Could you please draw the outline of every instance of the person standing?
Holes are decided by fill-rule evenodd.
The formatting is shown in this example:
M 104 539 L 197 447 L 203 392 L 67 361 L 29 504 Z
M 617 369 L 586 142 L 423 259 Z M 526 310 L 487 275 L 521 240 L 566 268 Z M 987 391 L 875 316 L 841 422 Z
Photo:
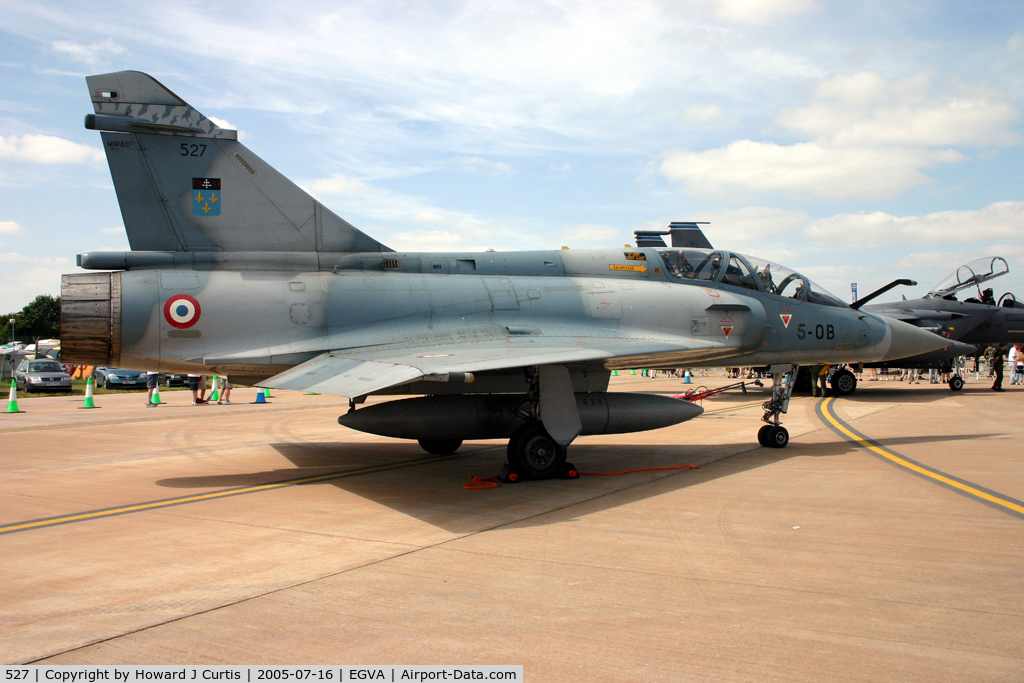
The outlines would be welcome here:
M 187 378 L 188 382 L 193 398 L 193 407 L 207 403 L 205 399 L 206 384 L 205 377 L 199 374 L 188 373 Z
M 1019 383 L 1021 379 L 1016 368 L 1020 352 L 1019 349 L 1020 345 L 1014 345 L 1009 348 L 1008 359 L 1011 371 L 1011 377 L 1010 384 L 1015 385 Z
M 230 394 L 233 387 L 227 376 L 221 376 L 221 393 L 217 403 L 220 405 L 232 405 L 230 398 Z
M 153 395 L 158 392 L 159 371 L 153 371 L 147 371 L 146 374 L 148 394 L 147 397 L 147 407 L 157 407 L 159 404 L 153 402 Z
M 990 361 L 994 375 L 994 382 L 992 388 L 995 391 L 1005 391 L 1002 387 L 1003 375 L 1003 367 L 1005 355 L 1005 351 L 1002 344 L 998 344 L 993 347 L 994 351 Z
M 1015 359 L 1014 369 L 1017 375 L 1018 380 L 1018 384 L 1024 384 L 1024 345 L 1019 344 L 1014 347 L 1018 350 Z

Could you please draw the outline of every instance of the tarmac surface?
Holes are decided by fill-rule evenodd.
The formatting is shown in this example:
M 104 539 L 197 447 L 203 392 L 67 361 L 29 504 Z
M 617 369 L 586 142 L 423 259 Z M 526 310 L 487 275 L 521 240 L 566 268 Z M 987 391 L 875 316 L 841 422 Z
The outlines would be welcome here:
M 188 392 L 163 392 L 167 406 L 144 408 L 144 393 L 97 397 L 98 410 L 82 410 L 80 396 L 21 399 L 22 414 L 0 414 L 0 657 L 2 663 L 98 664 L 521 664 L 532 681 L 1024 681 L 1024 386 L 997 393 L 971 375 L 964 391 L 953 393 L 943 385 L 865 382 L 852 398 L 795 398 L 784 421 L 792 437 L 787 449 L 764 449 L 755 442 L 765 390 L 726 393 L 704 401 L 705 416 L 670 428 L 635 434 L 579 438 L 568 458 L 584 473 L 699 465 L 699 469 L 659 470 L 465 490 L 472 476 L 494 476 L 504 461 L 504 442 L 469 442 L 453 457 L 428 456 L 414 443 L 351 432 L 334 421 L 348 406 L 339 398 L 283 393 L 266 405 L 251 405 L 253 389 L 235 389 L 236 406 L 192 406 Z M 681 379 L 613 378 L 612 390 L 678 393 Z M 720 386 L 735 380 L 695 377 L 694 385 Z

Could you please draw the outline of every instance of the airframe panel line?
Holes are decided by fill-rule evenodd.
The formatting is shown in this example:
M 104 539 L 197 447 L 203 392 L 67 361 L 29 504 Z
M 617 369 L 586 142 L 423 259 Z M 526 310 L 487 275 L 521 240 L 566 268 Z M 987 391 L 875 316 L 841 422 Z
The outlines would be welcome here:
M 211 500 L 243 495 L 293 486 L 320 482 L 432 463 L 463 457 L 471 453 L 458 453 L 422 458 L 354 470 L 348 470 L 321 475 L 284 480 L 257 485 L 225 489 L 208 493 L 165 499 L 48 518 L 13 523 L 0 526 L 0 535 L 122 515 Z M 476 454 L 493 449 L 493 447 L 470 452 Z
M 821 400 L 816 407 L 816 413 L 832 430 L 849 441 L 863 448 L 876 457 L 912 474 L 931 481 L 960 495 L 982 503 L 1007 514 L 1024 519 L 1024 502 L 920 463 L 880 444 L 855 429 L 837 416 L 834 410 L 834 396 Z

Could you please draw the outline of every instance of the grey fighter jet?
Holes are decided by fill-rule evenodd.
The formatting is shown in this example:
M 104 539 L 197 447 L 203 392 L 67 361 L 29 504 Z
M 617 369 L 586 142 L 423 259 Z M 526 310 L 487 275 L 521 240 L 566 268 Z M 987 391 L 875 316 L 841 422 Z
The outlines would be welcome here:
M 684 401 L 649 394 L 606 392 L 612 369 L 673 368 L 688 365 L 771 365 L 776 379 L 758 439 L 765 445 L 784 447 L 790 438 L 778 418 L 787 408 L 796 364 L 869 361 L 922 353 L 943 344 L 935 335 L 903 323 L 852 309 L 798 273 L 778 265 L 721 250 L 672 248 L 451 253 L 396 253 L 341 219 L 238 142 L 234 131 L 222 129 L 145 73 L 120 71 L 87 78 L 95 112 L 86 117 L 86 127 L 101 133 L 132 251 L 80 254 L 79 265 L 95 272 L 62 277 L 62 349 L 66 360 L 99 365 L 231 375 L 242 384 L 347 396 L 350 410 L 338 422 L 359 431 L 416 440 L 430 453 L 454 452 L 464 440 L 508 438 L 509 479 L 572 476 L 565 450 L 578 435 L 636 432 L 674 424 L 700 415 L 702 408 Z M 358 408 L 372 394 L 423 395 Z
M 991 288 L 982 289 L 982 285 L 1009 272 L 1008 263 L 1002 257 L 984 257 L 961 266 L 944 279 L 922 298 L 877 304 L 867 304 L 868 296 L 860 302 L 860 309 L 906 322 L 951 340 L 951 348 L 889 362 L 892 367 L 932 367 L 955 356 L 970 354 L 974 349 L 965 350 L 965 345 L 1013 344 L 1024 343 L 1024 302 L 1019 302 L 1012 293 L 1004 293 L 997 301 Z M 957 373 L 950 381 L 950 387 L 955 390 L 963 388 L 963 379 Z

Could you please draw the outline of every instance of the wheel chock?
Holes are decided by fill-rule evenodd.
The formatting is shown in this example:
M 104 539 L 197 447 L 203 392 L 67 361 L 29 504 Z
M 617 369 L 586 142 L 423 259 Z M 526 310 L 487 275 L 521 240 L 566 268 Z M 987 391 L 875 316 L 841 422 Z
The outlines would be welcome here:
M 566 461 L 561 467 L 558 474 L 559 478 L 566 479 L 579 479 L 580 475 L 579 472 L 573 464 Z
M 497 476 L 499 481 L 510 484 L 522 482 L 522 477 L 519 473 L 512 471 L 511 467 L 507 462 L 501 467 Z

